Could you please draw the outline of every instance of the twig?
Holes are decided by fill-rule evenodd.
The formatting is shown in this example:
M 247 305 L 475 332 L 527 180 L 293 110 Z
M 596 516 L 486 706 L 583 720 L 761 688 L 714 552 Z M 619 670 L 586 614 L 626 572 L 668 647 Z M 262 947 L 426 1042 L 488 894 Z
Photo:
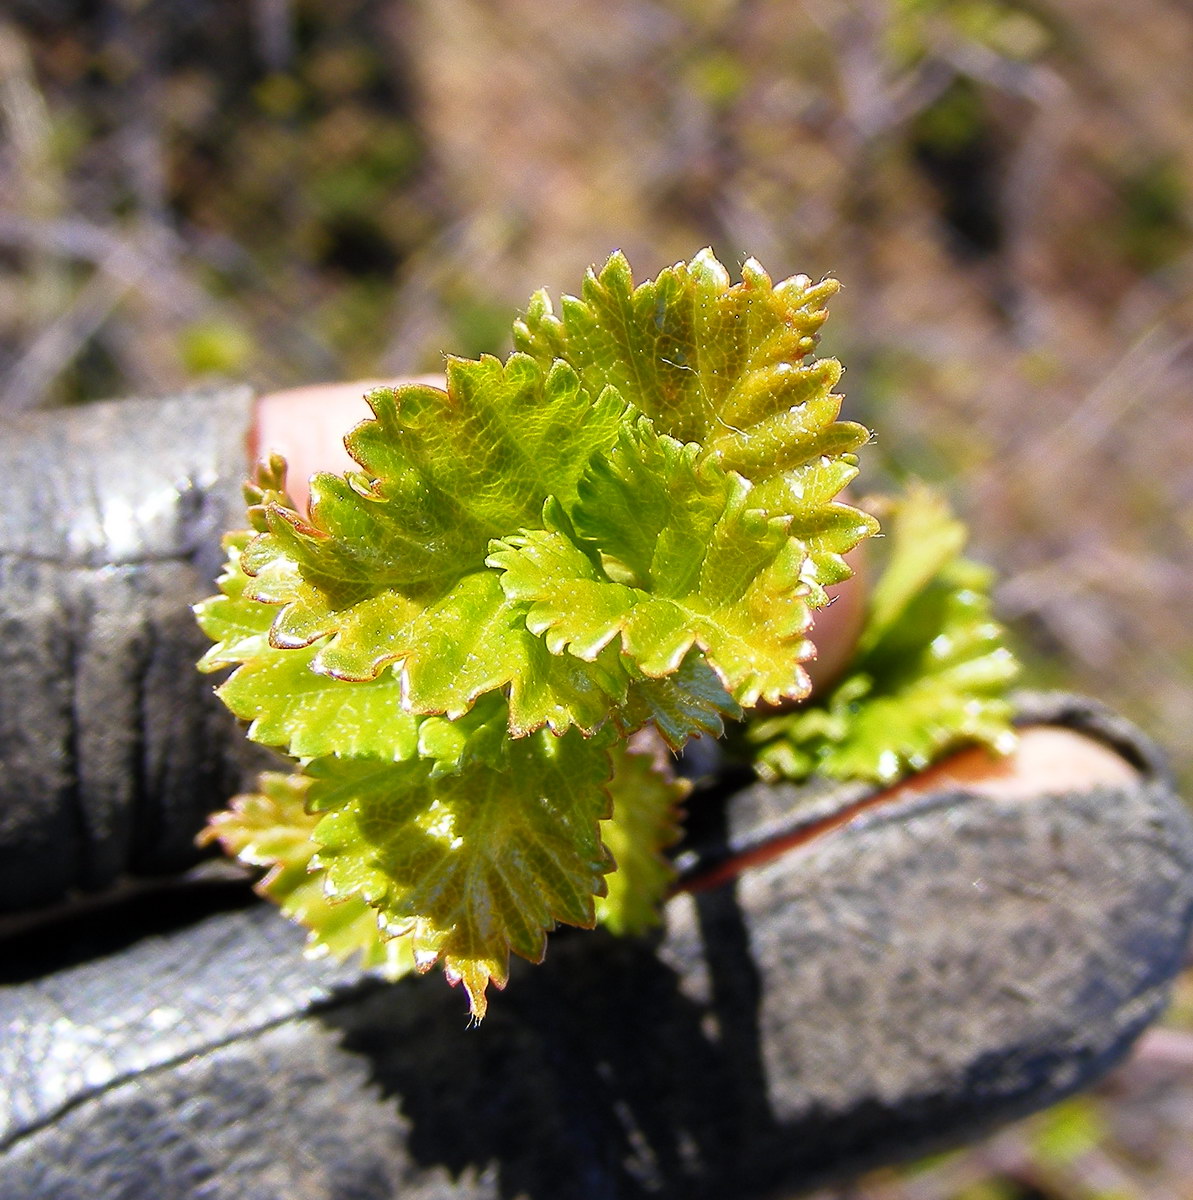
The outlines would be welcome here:
M 118 269 L 98 269 L 76 294 L 71 305 L 40 332 L 14 365 L 0 395 L 0 410 L 18 411 L 38 406 L 56 377 L 66 369 L 127 293 L 135 286 L 145 263 L 133 262 Z
M 127 240 L 122 236 L 95 224 L 78 218 L 40 219 L 0 211 L 0 242 L 24 249 L 34 249 L 98 263 L 109 256 L 117 249 L 127 245 Z
M 153 228 L 151 237 L 137 238 L 81 219 L 38 220 L 0 212 L 0 243 L 22 248 L 36 248 L 93 263 L 100 269 L 119 278 L 130 287 L 144 287 L 151 290 L 165 310 L 187 318 L 210 310 L 212 298 L 177 267 L 176 258 L 183 246 L 175 233 L 167 229 Z
M 33 219 L 53 218 L 64 205 L 64 182 L 52 148 L 53 124 L 43 96 L 39 89 L 28 49 L 19 28 L 0 19 L 0 127 L 8 134 L 3 163 L 7 203 Z M 12 314 L 11 331 L 27 338 L 35 337 L 35 331 L 66 304 L 72 288 L 68 266 L 48 252 L 35 250 L 25 256 L 20 311 Z
M 253 15 L 262 60 L 269 70 L 278 72 L 288 70 L 294 54 L 293 23 L 290 0 L 254 0 Z

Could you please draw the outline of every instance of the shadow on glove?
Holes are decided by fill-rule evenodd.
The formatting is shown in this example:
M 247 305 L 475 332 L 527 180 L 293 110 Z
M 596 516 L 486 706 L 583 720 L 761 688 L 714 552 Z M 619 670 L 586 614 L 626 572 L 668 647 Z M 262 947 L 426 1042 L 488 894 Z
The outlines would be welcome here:
M 262 905 L 226 911 L 0 991 L 4 1036 L 0 1194 L 11 1200 L 338 1198 L 530 1196 L 532 1200 L 783 1195 L 955 1142 L 1056 1099 L 1104 1072 L 1162 1006 L 1186 951 L 1193 912 L 1193 825 L 1141 737 L 1098 709 L 1053 699 L 1052 720 L 1095 733 L 1142 768 L 1138 786 L 1002 800 L 954 791 L 893 801 L 712 891 L 675 896 L 656 944 L 564 931 L 540 967 L 519 963 L 480 1029 L 467 1028 L 463 1003 L 436 978 L 381 985 L 346 966 L 304 961 L 296 951 L 302 935 Z M 795 789 L 757 787 L 731 797 L 721 830 L 731 849 L 806 808 Z

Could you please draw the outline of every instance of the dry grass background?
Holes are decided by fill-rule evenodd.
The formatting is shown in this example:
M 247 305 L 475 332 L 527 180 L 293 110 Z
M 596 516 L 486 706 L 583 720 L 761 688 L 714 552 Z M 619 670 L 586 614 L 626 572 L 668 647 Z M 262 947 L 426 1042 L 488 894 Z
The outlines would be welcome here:
M 0 11 L 0 412 L 124 393 L 166 393 L 229 374 L 262 387 L 436 367 L 442 351 L 503 350 L 510 315 L 538 285 L 574 290 L 584 268 L 620 245 L 643 276 L 710 243 L 731 264 L 753 253 L 774 273 L 836 274 L 845 282 L 824 342 L 847 363 L 848 413 L 880 430 L 866 465 L 879 484 L 913 473 L 946 485 L 973 525 L 975 552 L 1001 569 L 1000 609 L 1014 624 L 1036 681 L 1076 686 L 1117 704 L 1169 746 L 1186 782 L 1193 781 L 1193 472 L 1193 4 L 1179 0 L 657 0 L 34 0 L 10 0 Z M 876 1200 L 1077 1200 L 1193 1196 L 1193 1053 L 1177 1031 L 1097 1093 L 1009 1131 L 964 1157 L 860 1186 L 850 1195 Z M 1190 986 L 1172 1025 L 1193 1029 Z

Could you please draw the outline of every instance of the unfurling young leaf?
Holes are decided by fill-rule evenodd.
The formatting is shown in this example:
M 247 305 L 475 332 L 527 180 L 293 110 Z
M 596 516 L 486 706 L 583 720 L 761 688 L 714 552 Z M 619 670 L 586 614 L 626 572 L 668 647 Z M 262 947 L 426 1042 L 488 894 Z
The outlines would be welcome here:
M 368 962 L 427 969 L 437 962 L 467 990 L 474 1017 L 485 1013 L 487 984 L 505 984 L 510 950 L 536 961 L 557 922 L 635 933 L 649 926 L 672 876 L 664 853 L 675 838 L 682 787 L 663 764 L 633 751 L 643 737 L 677 750 L 695 733 L 717 734 L 756 704 L 802 700 L 825 587 L 849 576 L 844 556 L 878 524 L 839 499 L 869 432 L 839 418 L 839 363 L 812 355 L 835 282 L 794 277 L 776 284 L 750 259 L 736 285 L 708 250 L 636 287 L 624 258 L 616 254 L 558 309 L 540 292 L 514 330 L 516 350 L 506 361 L 449 359 L 445 389 L 419 385 L 377 389 L 368 398 L 374 414 L 345 438 L 356 467 L 342 476 L 316 475 L 306 512 L 286 497 L 284 463 L 271 459 L 247 490 L 250 529 L 229 536 L 220 593 L 196 609 L 213 643 L 202 669 L 234 668 L 218 692 L 252 738 L 290 754 L 298 766 L 213 818 L 211 833 L 245 861 L 272 867 L 262 888 L 336 954 L 356 939 Z M 770 727 L 766 764 L 885 778 L 889 763 L 914 764 L 956 738 L 1000 739 L 1007 660 L 997 652 L 976 568 L 955 559 L 955 537 L 922 497 L 899 509 L 901 529 L 920 523 L 911 547 L 900 543 L 874 604 L 862 662 L 828 699 Z
M 628 742 L 621 742 L 613 749 L 614 773 L 608 787 L 613 799 L 613 812 L 600 826 L 602 840 L 613 856 L 615 867 L 606 877 L 607 893 L 596 900 L 597 922 L 617 934 L 641 934 L 659 923 L 659 906 L 676 873 L 664 852 L 681 838 L 681 803 L 690 790 L 690 784 L 671 773 L 666 747 L 645 728 Z
M 747 739 L 759 748 L 757 766 L 763 778 L 801 780 L 814 773 L 840 779 L 861 779 L 886 784 L 926 766 L 952 747 L 975 742 L 1003 754 L 1014 747 L 1008 689 L 1020 669 L 989 609 L 990 570 L 960 556 L 966 540 L 965 526 L 950 514 L 944 499 L 919 484 L 888 505 L 888 559 L 872 594 L 856 655 L 845 674 L 825 695 L 788 713 L 755 723 L 747 729 Z
M 365 684 L 354 684 L 314 673 L 310 666 L 318 647 L 281 651 L 270 644 L 269 633 L 277 609 L 250 599 L 243 593 L 250 580 L 241 566 L 241 555 L 251 534 L 243 531 L 224 538 L 228 561 L 219 582 L 222 593 L 195 606 L 200 626 L 216 643 L 199 662 L 200 670 L 215 671 L 231 665 L 238 668 L 217 692 L 233 714 L 249 723 L 248 734 L 253 740 L 281 748 L 298 759 L 336 753 L 406 759 L 416 754 L 420 720 L 402 710 L 400 679 L 389 669 Z
M 570 520 L 499 542 L 487 561 L 504 572 L 501 583 L 510 599 L 528 603 L 527 627 L 545 636 L 549 650 L 595 659 L 613 642 L 643 676 L 661 677 L 673 674 L 696 643 L 735 701 L 744 706 L 808 693 L 808 680 L 799 666 L 813 651 L 805 636 L 811 621 L 807 584 L 800 577 L 806 558 L 804 545 L 786 532 L 791 518 L 750 509 L 751 486 L 698 447 L 658 435 L 645 417 L 623 428 L 616 443 L 580 482 L 580 498 Z
M 858 470 L 851 454 L 868 440 L 869 432 L 858 424 L 837 421 L 841 398 L 832 391 L 842 372 L 837 360 L 810 358 L 827 315 L 826 302 L 840 286 L 832 278 L 813 284 L 806 276 L 794 276 L 775 285 L 755 259 L 744 263 L 741 283 L 732 287 L 724 266 L 706 249 L 688 263 L 679 263 L 636 288 L 625 256 L 614 254 L 601 271 L 589 271 L 580 298 L 565 296 L 558 317 L 545 290 L 536 294 L 525 316 L 515 326 L 515 346 L 543 366 L 559 358 L 573 365 L 590 391 L 613 385 L 633 408 L 651 419 L 657 432 L 699 446 L 754 485 L 751 507 L 792 517 L 792 533 L 806 543 L 808 583 L 818 586 L 846 579 L 851 573 L 840 556 L 877 528 L 871 518 L 835 498 Z
M 377 911 L 387 934 L 410 937 L 415 961 L 422 970 L 441 960 L 450 979 L 462 982 L 477 1020 L 484 1015 L 487 982 L 505 986 L 510 949 L 536 962 L 545 952 L 545 934 L 559 921 L 589 928 L 595 923 L 595 896 L 605 891 L 603 876 L 613 865 L 598 835 L 598 822 L 612 814 L 606 784 L 612 770 L 604 739 L 584 739 L 575 729 L 561 738 L 544 730 L 508 744 L 506 764 L 500 769 L 479 761 L 436 779 L 428 762 L 391 763 L 370 759 L 323 758 L 307 767 L 312 783 L 307 803 L 323 816 L 313 832 L 329 898 L 361 898 Z
M 322 876 L 311 869 L 311 861 L 318 848 L 311 836 L 319 817 L 305 810 L 306 795 L 311 781 L 303 776 L 269 772 L 262 774 L 260 792 L 238 796 L 228 810 L 214 815 L 200 839 L 205 842 L 218 840 L 226 852 L 247 865 L 270 868 L 256 889 L 279 906 L 284 913 L 308 929 L 307 952 L 313 955 L 328 954 L 341 960 L 358 951 L 363 966 L 379 969 L 388 978 L 397 979 L 415 967 L 411 939 L 382 936 L 374 911 L 360 898 L 333 903 L 326 897 Z
M 268 530 L 246 546 L 241 563 L 251 578 L 245 596 L 277 607 L 269 633 L 271 644 L 284 650 L 316 645 L 310 668 L 318 674 L 351 682 L 374 680 L 386 670 L 398 672 L 406 711 L 459 717 L 485 692 L 509 688 L 511 731 L 522 735 L 546 724 L 561 732 L 573 724 L 592 731 L 623 701 L 628 679 L 613 655 L 592 663 L 550 655 L 529 630 L 485 560 L 490 540 L 537 523 L 547 498 L 569 502 L 588 460 L 614 439 L 624 406 L 612 391 L 595 398 L 582 388 L 575 373 L 562 362 L 545 371 L 525 356 L 514 356 L 504 365 L 493 359 L 448 364 L 447 391 L 423 385 L 376 390 L 368 397 L 376 418 L 358 425 L 345 442 L 362 469 L 342 478 L 318 474 L 312 482 L 309 517 L 277 503 L 265 506 Z

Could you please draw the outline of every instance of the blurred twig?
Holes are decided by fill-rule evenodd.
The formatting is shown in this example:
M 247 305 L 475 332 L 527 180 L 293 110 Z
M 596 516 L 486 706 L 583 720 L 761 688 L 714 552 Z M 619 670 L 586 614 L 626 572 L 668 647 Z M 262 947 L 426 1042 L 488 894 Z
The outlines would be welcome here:
M 253 0 L 253 15 L 262 59 L 269 70 L 279 72 L 288 69 L 294 56 L 294 36 L 291 0 Z
M 150 227 L 141 231 L 140 237 L 109 230 L 78 218 L 41 220 L 0 212 L 0 244 L 62 260 L 81 259 L 95 267 L 88 281 L 20 353 L 0 391 L 0 407 L 26 408 L 41 402 L 54 379 L 62 373 L 126 295 L 137 290 L 149 293 L 162 314 L 173 314 L 175 321 L 191 320 L 212 308 L 212 300 L 181 267 L 176 254 L 165 252 L 173 247 L 173 236 Z
M 54 379 L 71 364 L 79 352 L 99 329 L 129 290 L 135 286 L 145 268 L 144 261 L 121 247 L 94 272 L 89 279 L 75 294 L 69 306 L 40 330 L 9 371 L 0 394 L 0 410 L 18 411 L 40 404 Z
M 1193 341 L 1187 334 L 1175 335 L 1163 325 L 1157 324 L 1145 330 L 1122 352 L 1118 352 L 1106 371 L 1064 418 L 1040 437 L 1024 445 L 1015 467 L 1021 471 L 1046 465 L 1050 490 L 1055 488 L 1058 478 L 1085 467 L 1084 460 L 1114 432 L 1115 428 L 1139 406 L 1147 403 L 1158 392 L 1161 381 L 1188 352 Z M 1006 471 L 1009 465 L 1004 461 L 996 466 L 992 463 L 976 482 L 979 487 L 986 487 L 992 470 Z
M 64 203 L 62 174 L 57 170 L 52 149 L 52 125 L 42 94 L 38 89 L 27 47 L 16 27 L 0 21 L 0 124 L 7 135 L 9 166 L 6 191 L 8 203 L 32 221 L 54 218 L 61 210 Z M 60 258 L 36 248 L 26 256 L 21 310 L 10 315 L 14 332 L 35 337 L 46 322 L 54 322 L 70 296 L 70 276 Z

